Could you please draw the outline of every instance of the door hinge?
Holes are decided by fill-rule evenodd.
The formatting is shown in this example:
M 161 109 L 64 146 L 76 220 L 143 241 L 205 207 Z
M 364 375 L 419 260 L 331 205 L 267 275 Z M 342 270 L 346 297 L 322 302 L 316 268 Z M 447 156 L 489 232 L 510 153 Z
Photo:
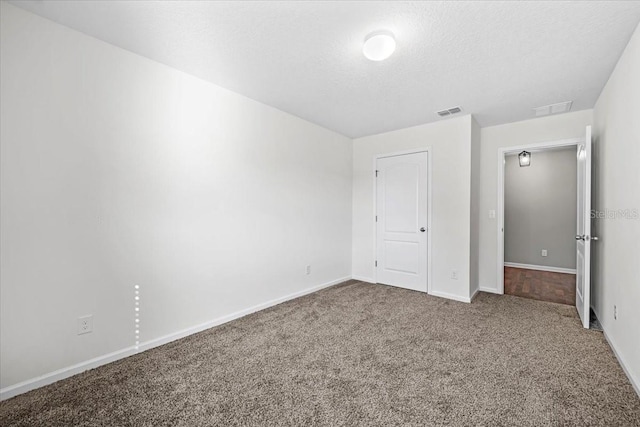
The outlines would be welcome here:
M 378 177 L 379 170 L 375 170 L 375 176 Z
M 378 220 L 378 216 L 376 214 L 375 218 L 375 222 L 379 221 Z
M 377 267 L 377 259 L 375 262 L 375 267 Z

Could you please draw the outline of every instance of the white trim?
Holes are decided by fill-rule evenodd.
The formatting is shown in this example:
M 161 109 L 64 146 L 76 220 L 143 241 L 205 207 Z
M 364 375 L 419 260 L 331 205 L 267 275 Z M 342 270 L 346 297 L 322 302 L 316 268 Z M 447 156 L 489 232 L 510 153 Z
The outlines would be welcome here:
M 372 218 L 374 218 L 373 225 L 373 235 L 372 258 L 372 262 L 374 262 L 373 271 L 373 283 L 377 283 L 377 222 L 376 218 L 377 214 L 377 162 L 378 156 L 373 156 L 373 172 L 374 176 L 372 181 L 373 185 L 373 195 L 372 214 Z
M 479 291 L 488 293 L 497 294 L 502 294 L 496 288 L 492 288 L 483 286 L 479 286 Z
M 571 274 L 576 275 L 576 269 L 556 267 L 525 264 L 508 262 L 504 262 L 504 267 L 509 267 L 525 269 L 543 271 L 554 272 L 558 273 Z
M 427 293 L 429 294 L 432 289 L 432 272 L 433 268 L 432 259 L 432 237 L 433 232 L 432 223 L 432 202 L 433 198 L 432 183 L 432 152 L 431 147 L 426 147 L 427 157 L 427 170 L 428 168 L 427 177 L 427 199 L 428 207 L 427 212 L 428 216 L 427 223 L 427 252 L 428 250 L 427 259 Z
M 454 294 L 438 291 L 431 291 L 430 295 L 457 301 L 465 303 L 470 303 L 472 298 L 468 297 L 465 297 Z
M 427 223 L 427 294 L 432 294 L 432 230 L 432 150 L 431 145 L 419 148 L 375 155 L 373 161 L 373 170 L 374 174 L 373 187 L 373 217 L 377 216 L 377 180 L 375 174 L 377 167 L 377 159 L 426 152 L 427 156 L 427 216 L 428 214 Z M 373 227 L 373 260 L 377 260 L 377 224 L 374 220 Z M 377 283 L 377 267 L 374 267 L 372 283 Z
M 355 275 L 351 277 L 351 279 L 360 281 L 362 282 L 375 284 L 376 283 L 374 280 L 374 279 L 362 276 L 359 276 Z
M 504 294 L 504 211 L 504 181 L 505 159 L 505 152 L 499 149 L 498 152 L 498 189 L 497 204 L 498 204 L 496 213 L 497 219 L 497 262 L 498 266 L 497 285 L 497 294 Z
M 135 346 L 131 346 L 126 348 L 97 357 L 77 364 L 54 371 L 28 380 L 0 389 L 0 401 L 2 401 L 18 395 L 53 383 L 80 373 L 130 356 L 136 353 Z
M 352 276 L 347 276 L 271 300 L 209 321 L 201 324 L 141 343 L 137 349 L 132 346 L 48 373 L 10 386 L 0 389 L 0 401 L 5 400 L 28 391 L 45 386 L 80 373 L 127 357 L 142 351 L 148 350 L 202 331 L 231 321 L 247 315 L 320 290 L 350 280 Z
M 624 372 L 628 378 L 635 391 L 640 398 L 640 381 L 634 378 L 631 372 L 627 367 L 621 355 L 614 344 L 610 337 L 607 333 L 603 325 L 603 333 L 606 340 L 613 352 Z
M 584 138 L 574 138 L 568 139 L 529 144 L 505 147 L 498 148 L 498 170 L 497 209 L 496 213 L 497 233 L 497 291 L 498 294 L 504 294 L 504 235 L 503 231 L 504 227 L 504 176 L 505 156 L 510 153 L 516 153 L 525 150 L 529 151 L 570 146 L 575 146 L 584 142 Z
M 610 337 L 606 332 L 604 324 L 600 321 L 604 337 L 611 348 L 619 363 L 639 397 L 640 397 L 640 380 L 634 378 L 630 371 L 627 367 L 617 348 L 613 343 Z M 597 311 L 595 306 L 591 306 L 591 308 L 594 312 L 597 319 L 599 320 L 601 319 L 600 315 Z
M 394 157 L 412 154 L 415 154 L 429 151 L 432 147 L 420 147 L 422 148 L 417 148 L 408 150 L 396 151 L 396 152 L 376 154 L 375 157 L 376 159 L 383 158 Z
M 470 302 L 472 302 L 478 294 L 479 294 L 480 290 L 481 289 L 477 288 L 470 297 Z

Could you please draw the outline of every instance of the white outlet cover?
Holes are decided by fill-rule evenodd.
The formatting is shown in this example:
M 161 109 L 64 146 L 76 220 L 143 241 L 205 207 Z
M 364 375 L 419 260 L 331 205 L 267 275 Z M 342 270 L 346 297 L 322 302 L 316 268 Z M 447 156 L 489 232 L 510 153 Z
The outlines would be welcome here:
M 87 334 L 87 333 L 91 333 L 93 329 L 93 316 L 91 315 L 86 315 L 88 316 L 83 316 L 78 318 L 78 335 Z
M 548 254 L 547 250 L 543 249 L 541 252 L 542 257 L 547 257 L 548 255 Z

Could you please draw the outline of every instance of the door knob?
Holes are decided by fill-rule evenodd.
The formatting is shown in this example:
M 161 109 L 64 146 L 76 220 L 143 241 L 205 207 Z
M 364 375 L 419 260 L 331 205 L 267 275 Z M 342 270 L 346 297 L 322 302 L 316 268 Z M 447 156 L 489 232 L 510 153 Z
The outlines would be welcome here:
M 596 241 L 600 240 L 599 239 L 598 237 L 594 236 L 593 237 L 592 235 L 591 240 Z
M 576 235 L 575 238 L 577 240 L 585 240 L 585 236 L 583 235 Z
M 425 232 L 425 228 L 423 227 L 421 227 L 420 230 L 421 232 Z

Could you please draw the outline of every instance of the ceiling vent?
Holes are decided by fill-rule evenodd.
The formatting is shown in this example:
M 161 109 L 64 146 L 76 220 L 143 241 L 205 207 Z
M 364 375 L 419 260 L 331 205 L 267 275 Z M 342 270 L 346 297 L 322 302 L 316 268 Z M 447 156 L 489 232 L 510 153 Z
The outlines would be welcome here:
M 564 102 L 558 103 L 534 108 L 535 116 L 538 117 L 549 115 L 564 113 L 570 111 L 572 105 L 572 101 L 568 101 Z
M 462 111 L 461 107 L 457 106 L 451 108 L 439 111 L 436 113 L 440 116 L 443 117 L 459 113 Z

